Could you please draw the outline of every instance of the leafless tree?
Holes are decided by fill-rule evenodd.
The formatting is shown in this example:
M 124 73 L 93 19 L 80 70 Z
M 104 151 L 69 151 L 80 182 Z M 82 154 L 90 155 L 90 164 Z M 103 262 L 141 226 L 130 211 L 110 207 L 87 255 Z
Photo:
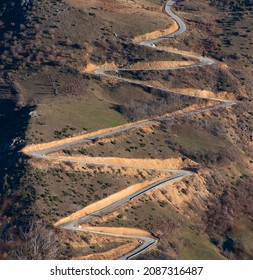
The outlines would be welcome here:
M 57 259 L 61 258 L 61 246 L 64 241 L 60 236 L 55 229 L 47 226 L 41 222 L 32 222 L 29 227 L 28 233 L 22 229 L 21 234 L 21 238 L 22 242 L 18 243 L 16 247 L 11 250 L 9 254 L 11 259 L 26 260 L 50 260 Z

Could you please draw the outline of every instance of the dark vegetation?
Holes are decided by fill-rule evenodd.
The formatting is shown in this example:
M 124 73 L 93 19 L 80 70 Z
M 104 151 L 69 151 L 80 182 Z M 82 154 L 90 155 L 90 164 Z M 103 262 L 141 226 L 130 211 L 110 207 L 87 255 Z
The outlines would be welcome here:
M 55 34 L 58 30 L 57 22 L 54 24 L 49 25 L 48 21 L 50 17 L 55 17 L 67 8 L 61 1 L 51 1 L 43 0 L 43 4 L 41 1 L 34 0 L 22 5 L 22 1 L 17 0 L 15 1 L 5 1 L 2 5 L 2 12 L 0 15 L 0 32 L 3 42 L 0 48 L 0 69 L 5 70 L 25 70 L 36 71 L 39 67 L 46 66 L 58 66 L 65 65 L 70 58 L 74 62 L 76 61 L 71 53 L 71 50 L 79 52 L 86 47 L 78 42 L 74 42 L 66 38 L 58 38 Z M 12 21 L 14 17 L 16 21 Z
M 237 226 L 236 223 L 240 217 L 252 217 L 253 213 L 252 201 L 253 191 L 252 187 L 253 183 L 252 179 L 247 176 L 242 176 L 235 184 L 231 185 L 225 184 L 222 191 L 219 196 L 215 197 L 208 203 L 207 218 L 206 224 L 207 226 L 207 231 L 210 236 L 211 241 L 221 250 L 223 250 L 224 255 L 229 258 L 245 258 L 245 256 L 240 241 L 229 237 L 229 236 L 233 229 Z M 208 187 L 212 187 L 212 180 L 209 180 L 210 186 Z M 253 256 L 248 256 L 246 258 L 250 258 Z
M 6 241 L 10 238 L 14 238 L 19 236 L 19 230 L 22 230 L 26 225 L 32 214 L 30 208 L 33 203 L 32 194 L 34 190 L 32 186 L 22 184 L 22 179 L 24 175 L 26 163 L 26 158 L 20 154 L 20 150 L 25 145 L 24 141 L 27 125 L 29 118 L 29 112 L 33 109 L 28 107 L 17 109 L 13 101 L 4 100 L 0 100 L 0 108 L 1 112 L 0 121 L 0 145 L 1 149 L 0 164 L 0 206 L 1 204 L 0 212 L 1 222 L 0 239 Z M 6 252 L 2 242 L 1 253 Z M 2 257 L 0 253 L 0 258 Z
M 165 115 L 165 114 L 174 112 L 196 103 L 196 98 L 191 97 L 184 95 L 175 94 L 156 89 L 148 88 L 147 91 L 151 97 L 149 99 L 145 98 L 141 99 L 135 99 L 135 97 L 126 105 L 120 105 L 116 107 L 119 111 L 121 113 L 130 121 L 138 121 L 138 120 L 151 118 Z M 203 103 L 203 104 L 207 101 L 199 99 L 198 102 L 199 104 Z
M 222 9 L 222 10 L 229 11 L 244 11 L 245 8 L 252 7 L 253 3 L 253 1 L 251 0 L 211 0 L 211 4 Z
M 95 41 L 94 46 L 95 50 L 93 52 L 91 56 L 91 60 L 93 63 L 102 64 L 106 62 L 115 62 L 122 66 L 132 64 L 139 62 L 143 62 L 157 59 L 162 60 L 169 60 L 170 56 L 168 53 L 160 50 L 151 50 L 145 47 L 127 42 L 127 44 L 124 39 L 119 38 L 118 40 L 108 40 L 108 39 L 100 41 Z M 178 56 L 180 60 L 183 58 Z M 173 58 L 177 57 L 177 56 L 173 56 Z M 140 57 L 140 53 L 142 54 Z
M 194 40 L 184 37 L 179 45 L 187 50 L 194 49 L 229 65 L 231 69 L 195 69 L 164 73 L 150 72 L 125 72 L 124 77 L 146 81 L 159 78 L 168 86 L 199 87 L 212 89 L 217 94 L 222 91 L 231 91 L 240 103 L 233 112 L 217 112 L 212 115 L 213 120 L 194 119 L 176 120 L 174 124 L 163 122 L 160 133 L 147 137 L 145 131 L 136 131 L 135 139 L 112 140 L 108 145 L 101 142 L 97 143 L 99 147 L 79 148 L 78 153 L 103 156 L 112 154 L 127 157 L 166 158 L 180 156 L 194 160 L 202 167 L 212 170 L 212 174 L 204 177 L 211 198 L 204 213 L 199 213 L 204 224 L 191 224 L 194 234 L 200 231 L 208 233 L 210 240 L 224 256 L 230 259 L 252 258 L 252 254 L 246 255 L 241 243 L 232 234 L 237 225 L 238 218 L 245 217 L 252 223 L 253 212 L 252 205 L 252 180 L 249 173 L 240 164 L 242 153 L 249 158 L 251 151 L 247 142 L 252 141 L 252 104 L 250 98 L 252 92 L 252 30 L 250 20 L 253 4 L 251 0 L 210 0 L 212 7 L 217 7 L 224 14 L 213 23 L 205 23 L 195 19 L 188 19 L 192 30 L 198 28 L 203 38 Z M 103 171 L 95 176 L 95 170 L 83 174 L 61 171 L 56 169 L 49 172 L 32 171 L 25 158 L 19 152 L 25 144 L 24 140 L 30 113 L 35 107 L 16 106 L 21 101 L 13 82 L 13 75 L 21 73 L 22 79 L 49 67 L 61 72 L 71 73 L 71 82 L 76 74 L 76 67 L 87 47 L 85 39 L 73 36 L 70 40 L 62 30 L 60 15 L 72 9 L 62 1 L 30 1 L 8 0 L 0 2 L 0 62 L 1 78 L 0 93 L 9 88 L 13 101 L 0 100 L 0 219 L 0 258 L 33 259 L 49 259 L 70 257 L 74 255 L 61 255 L 65 249 L 61 247 L 62 237 L 53 229 L 38 222 L 37 219 L 44 219 L 50 223 L 65 215 L 64 202 L 69 206 L 67 213 L 88 204 L 88 200 L 95 201 L 113 192 L 118 180 L 123 181 L 128 185 L 132 182 L 127 175 L 120 179 L 105 180 Z M 143 256 L 147 259 L 169 259 L 171 254 L 165 251 L 169 248 L 181 257 L 196 257 L 197 253 L 192 256 L 181 254 L 186 247 L 197 252 L 201 238 L 188 236 L 185 230 L 189 225 L 179 217 L 168 217 L 169 199 L 152 203 L 146 197 L 140 201 L 156 212 L 154 216 L 145 214 L 145 208 L 139 205 L 132 205 L 117 215 L 112 222 L 116 225 L 127 226 L 131 223 L 135 226 L 155 232 L 156 227 L 169 236 L 158 236 L 162 242 L 157 249 Z M 170 59 L 164 52 L 153 52 L 146 48 L 126 43 L 130 38 L 118 37 L 116 41 L 105 38 L 112 32 L 109 25 L 96 32 L 92 44 L 93 50 L 90 56 L 91 62 L 100 64 L 114 61 L 122 66 L 151 59 Z M 193 103 L 193 98 L 148 89 L 149 98 L 133 98 L 131 102 L 115 107 L 131 121 L 162 115 Z M 54 94 L 68 95 L 76 88 L 77 80 L 62 87 L 49 75 L 44 75 Z M 76 130 L 72 125 L 61 128 L 54 127 L 54 138 L 59 139 L 69 136 Z M 85 14 L 79 11 L 84 22 L 88 25 L 96 17 L 96 13 Z M 231 165 L 238 169 L 240 177 L 229 174 Z M 166 223 L 161 223 L 157 216 L 160 212 L 167 218 Z M 197 7 L 190 7 L 191 3 L 187 0 L 188 11 L 198 11 Z M 181 191 L 187 197 L 189 181 Z M 83 189 L 87 190 L 87 198 L 83 198 Z M 143 213 L 146 215 L 140 224 L 139 218 Z M 197 206 L 189 205 L 189 209 L 198 210 Z M 76 29 L 79 25 L 73 22 L 71 28 Z M 65 154 L 72 154 L 73 150 L 64 150 Z M 38 251 L 32 250 L 36 240 Z M 145 178 L 139 174 L 133 180 Z M 178 5 L 185 5 L 187 1 L 180 1 Z M 217 31 L 213 26 L 218 26 L 222 30 Z M 178 238 L 178 234 L 183 227 L 182 235 Z M 169 43 L 178 47 L 174 40 Z M 134 211 L 139 209 L 143 212 L 138 214 Z M 239 135 L 239 140 L 234 138 L 234 134 Z M 170 214 L 175 213 L 175 209 L 170 210 Z M 92 252 L 97 251 L 90 245 Z M 209 257 L 211 250 L 204 256 Z M 229 119 L 229 113 L 235 118 Z M 87 81 L 92 78 L 87 74 Z M 193 172 L 200 172 L 197 167 Z M 59 189 L 64 184 L 65 190 Z M 71 205 L 67 204 L 71 197 Z M 50 245 L 55 249 L 51 252 Z M 113 91 L 118 91 L 117 85 Z M 232 130 L 228 131 L 232 123 Z M 30 3 L 22 6 L 21 3 Z
M 23 24 L 25 20 L 26 10 L 30 9 L 32 5 L 32 1 L 24 1 L 15 0 L 11 1 L 1 1 L 0 6 L 1 13 L 0 17 L 1 21 L 0 26 L 1 30 L 0 37 L 2 39 L 7 36 L 8 33 L 17 35 L 21 29 L 21 25 Z
M 21 107 L 18 93 L 13 85 L 8 72 L 10 69 L 14 69 L 23 63 L 26 58 L 26 54 L 30 51 L 34 50 L 34 46 L 28 44 L 29 48 L 25 47 L 27 41 L 22 41 L 25 35 L 28 41 L 29 25 L 27 17 L 32 8 L 32 1 L 17 1 L 1 1 L 0 6 L 0 38 L 1 42 L 0 49 L 1 88 L 0 105 L 0 206 L 0 217 L 1 221 L 0 226 L 0 259 L 7 259 L 12 258 L 23 259 L 42 258 L 42 255 L 49 257 L 49 243 L 52 239 L 48 239 L 47 250 L 45 247 L 45 238 L 44 233 L 50 236 L 49 231 L 35 222 L 31 224 L 34 215 L 31 208 L 35 200 L 34 195 L 35 191 L 33 186 L 23 180 L 27 164 L 27 158 L 19 152 L 25 144 L 27 126 L 30 118 L 30 113 L 34 110 L 34 106 Z M 34 241 L 38 241 L 37 248 L 40 252 L 35 253 Z M 28 34 L 24 34 L 25 30 Z
M 7 250 L 3 253 L 2 251 L 2 258 L 10 259 L 23 260 L 50 260 L 61 259 L 64 257 L 62 256 L 64 239 L 55 229 L 42 223 L 38 221 L 30 220 L 26 228 L 24 227 L 18 231 L 18 239 L 16 235 L 17 232 L 2 233 L 0 244 L 0 248 L 5 247 Z M 5 242 L 5 244 L 2 243 Z

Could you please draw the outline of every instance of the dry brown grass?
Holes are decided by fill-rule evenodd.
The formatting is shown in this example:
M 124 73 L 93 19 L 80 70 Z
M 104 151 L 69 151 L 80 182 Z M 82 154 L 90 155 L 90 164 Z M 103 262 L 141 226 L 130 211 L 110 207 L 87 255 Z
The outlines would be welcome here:
M 161 11 L 161 7 L 162 6 L 153 4 L 148 1 L 144 0 L 106 0 L 108 1 L 100 0 L 87 1 L 79 0 L 67 0 L 70 4 L 78 7 L 87 9 L 92 7 L 98 10 L 101 10 L 109 12 L 118 13 L 122 13 L 127 14 L 146 11 L 147 12 L 151 11 L 154 12 L 159 12 Z
M 95 70 L 102 69 L 116 69 L 117 67 L 118 66 L 114 63 L 107 63 L 100 65 L 96 65 L 92 63 L 88 63 L 87 66 L 80 70 L 81 73 L 94 73 Z
M 130 251 L 134 250 L 139 245 L 138 241 L 133 239 L 130 243 L 124 244 L 118 247 L 105 252 L 100 253 L 96 253 L 90 254 L 86 256 L 82 256 L 74 259 L 81 260 L 113 260 L 118 259 L 129 252 Z
M 57 222 L 54 226 L 57 227 L 76 220 L 86 216 L 102 209 L 125 198 L 134 194 L 135 193 L 156 182 L 160 180 L 156 179 L 155 179 L 150 181 L 145 181 L 145 182 L 133 185 L 125 189 L 111 195 L 97 202 L 93 203 L 90 205 L 74 213 L 69 216 L 62 219 Z M 162 176 L 159 179 L 166 177 L 161 175 Z
M 172 21 L 172 25 L 168 28 L 160 30 L 155 31 L 141 35 L 137 36 L 133 39 L 133 43 L 139 43 L 143 41 L 151 40 L 170 34 L 176 32 L 178 30 L 178 26 L 176 22 Z
M 84 225 L 82 225 L 82 229 L 91 232 L 110 233 L 110 234 L 123 235 L 144 236 L 151 237 L 151 235 L 148 231 L 134 228 L 113 227 L 91 227 Z
M 152 69 L 157 69 L 157 70 L 165 68 L 176 67 L 191 65 L 192 65 L 196 62 L 192 61 L 153 61 L 149 62 L 139 62 L 131 65 L 127 68 L 132 70 L 139 69 L 143 69 L 147 70 Z
M 65 161 L 72 160 L 85 164 L 86 163 L 98 164 L 115 165 L 121 167 L 127 167 L 139 169 L 161 169 L 165 171 L 171 169 L 182 169 L 186 167 L 195 165 L 194 162 L 189 159 L 184 160 L 181 158 L 173 158 L 161 160 L 157 159 L 146 159 L 128 158 L 106 157 L 100 157 L 78 156 L 70 156 L 72 157 L 60 155 L 57 152 L 51 155 Z

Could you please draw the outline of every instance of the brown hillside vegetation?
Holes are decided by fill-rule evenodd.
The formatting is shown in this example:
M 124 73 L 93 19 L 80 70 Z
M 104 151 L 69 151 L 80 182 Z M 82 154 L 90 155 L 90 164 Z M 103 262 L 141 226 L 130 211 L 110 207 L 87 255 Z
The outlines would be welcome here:
M 252 162 L 253 148 L 252 76 L 253 12 L 252 0 L 228 1 L 224 0 L 178 1 L 172 10 L 185 21 L 188 30 L 179 36 L 158 43 L 159 50 L 138 45 L 142 40 L 153 39 L 178 30 L 175 22 L 167 17 L 161 5 L 167 1 L 147 0 L 95 0 L 91 1 L 73 0 L 51 1 L 47 0 L 35 1 L 22 18 L 18 18 L 15 27 L 6 20 L 5 14 L 9 5 L 7 1 L 0 17 L 1 46 L 0 51 L 0 97 L 5 90 L 12 101 L 0 98 L 1 116 L 0 147 L 3 152 L 0 156 L 0 226 L 0 259 L 116 259 L 141 245 L 137 240 L 107 234 L 152 236 L 158 242 L 137 259 L 253 259 L 253 254 Z M 93 212 L 105 206 L 172 174 L 154 170 L 159 169 L 183 169 L 191 171 L 192 175 L 147 193 L 125 204 L 102 216 L 96 217 L 81 225 L 82 232 L 52 228 Z M 173 119 L 125 131 L 106 138 L 96 139 L 97 134 L 131 126 L 133 122 L 139 123 L 159 116 L 169 116 Z M 192 65 L 199 61 L 170 51 L 178 51 L 182 54 L 194 54 L 212 58 L 216 64 L 202 67 L 162 71 L 158 68 Z M 220 104 L 224 99 L 237 101 L 236 106 L 190 115 L 183 114 L 197 109 Z M 68 144 L 63 150 L 38 158 L 32 156 L 32 152 L 54 147 L 63 144 Z M 94 74 L 94 70 L 122 68 L 130 70 L 111 72 L 110 78 Z M 33 239 L 46 244 L 33 255 L 32 245 Z M 82 140 L 88 137 L 96 137 L 90 142 L 72 145 L 73 140 Z M 119 81 L 119 78 L 131 80 L 140 84 Z M 50 241 L 54 249 L 50 255 Z M 205 101 L 201 97 L 215 99 Z

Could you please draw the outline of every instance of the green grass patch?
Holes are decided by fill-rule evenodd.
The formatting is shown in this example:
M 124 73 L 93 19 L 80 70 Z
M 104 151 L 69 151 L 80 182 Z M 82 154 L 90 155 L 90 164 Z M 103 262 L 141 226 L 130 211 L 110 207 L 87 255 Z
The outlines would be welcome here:
M 34 129 L 40 132 L 43 136 L 44 140 L 53 140 L 55 135 L 55 128 L 58 128 L 59 131 L 67 126 L 75 129 L 67 131 L 72 135 L 75 133 L 84 132 L 84 127 L 90 131 L 95 131 L 102 128 L 107 128 L 117 126 L 126 123 L 126 121 L 122 115 L 113 109 L 111 108 L 111 104 L 97 99 L 94 95 L 90 94 L 88 98 L 72 97 L 57 97 L 50 103 L 46 104 L 46 103 L 38 105 L 37 111 L 40 113 L 39 122 L 37 118 L 33 120 L 31 124 Z M 47 125 L 40 125 L 40 123 L 45 124 Z
M 243 258 L 248 259 L 252 259 L 253 257 L 253 226 L 252 221 L 245 217 L 240 219 L 236 221 L 233 230 L 229 233 L 229 237 L 233 239 L 237 248 L 241 249 L 244 254 Z
M 173 127 L 172 125 L 172 130 L 170 135 L 173 142 L 181 146 L 188 151 L 195 152 L 206 152 L 211 151 L 216 152 L 225 147 L 229 144 L 227 141 L 219 137 L 212 135 L 212 134 L 198 128 L 195 128 L 191 126 L 183 125 L 174 125 Z
M 184 234 L 181 235 L 190 240 L 191 244 L 183 246 L 181 253 L 181 259 L 194 260 L 220 260 L 225 258 L 219 253 L 217 249 L 209 240 L 207 236 L 199 235 L 192 231 L 186 229 L 183 233 Z

